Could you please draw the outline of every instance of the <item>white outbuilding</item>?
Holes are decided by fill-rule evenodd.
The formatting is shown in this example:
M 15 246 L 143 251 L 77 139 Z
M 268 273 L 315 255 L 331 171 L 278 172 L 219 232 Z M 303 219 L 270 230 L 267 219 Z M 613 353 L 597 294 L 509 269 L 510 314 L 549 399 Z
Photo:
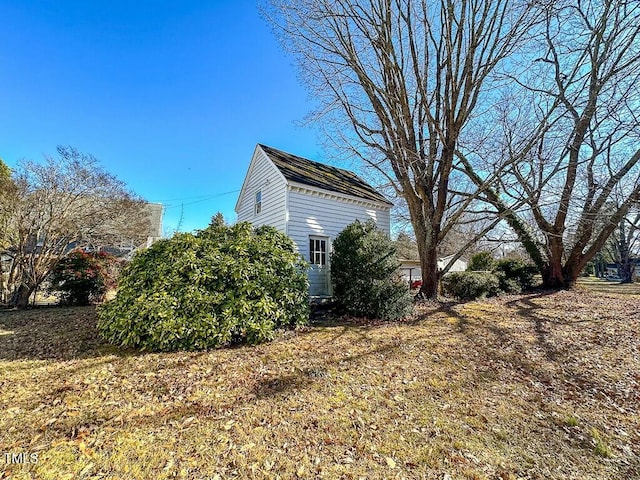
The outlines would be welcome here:
M 333 241 L 344 228 L 356 220 L 364 221 L 373 220 L 379 229 L 390 235 L 390 211 L 392 204 L 379 192 L 352 172 L 293 155 L 258 143 L 255 149 L 235 207 L 238 221 L 247 221 L 256 226 L 269 225 L 286 234 L 293 240 L 299 251 L 311 266 L 309 271 L 310 295 L 316 297 L 331 296 L 330 272 L 330 255 Z

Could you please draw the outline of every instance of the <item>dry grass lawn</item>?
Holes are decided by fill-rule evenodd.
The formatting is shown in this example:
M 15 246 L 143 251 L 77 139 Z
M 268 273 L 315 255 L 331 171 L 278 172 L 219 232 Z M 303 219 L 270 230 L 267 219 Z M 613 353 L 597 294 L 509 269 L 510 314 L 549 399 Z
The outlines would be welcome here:
M 423 306 L 409 322 L 369 324 L 342 319 L 283 334 L 270 344 L 196 353 L 154 354 L 124 351 L 102 344 L 96 334 L 93 308 L 52 308 L 0 314 L 0 479 L 219 479 L 234 478 L 423 479 L 623 479 L 640 478 L 640 292 L 595 292 L 593 282 L 574 292 L 538 293 L 463 304 Z

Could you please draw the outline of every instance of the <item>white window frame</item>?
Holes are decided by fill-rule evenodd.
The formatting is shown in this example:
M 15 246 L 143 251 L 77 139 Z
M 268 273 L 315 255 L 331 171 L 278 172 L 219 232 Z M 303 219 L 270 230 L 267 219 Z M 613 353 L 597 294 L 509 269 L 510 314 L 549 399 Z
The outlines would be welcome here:
M 262 211 L 262 190 L 258 190 L 255 195 L 254 200 L 254 215 L 259 215 Z
M 329 259 L 329 238 L 324 236 L 309 236 L 309 260 L 312 265 L 317 265 L 322 267 L 328 265 Z M 322 246 L 324 245 L 324 251 Z

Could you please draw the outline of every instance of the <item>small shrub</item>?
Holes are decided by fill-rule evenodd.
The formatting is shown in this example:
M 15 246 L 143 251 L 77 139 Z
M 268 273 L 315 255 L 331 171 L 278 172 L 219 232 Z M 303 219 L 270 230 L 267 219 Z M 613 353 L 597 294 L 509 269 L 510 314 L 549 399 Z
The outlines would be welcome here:
M 87 252 L 78 249 L 60 260 L 54 268 L 49 278 L 50 282 L 49 291 L 60 293 L 60 303 L 64 305 L 87 305 L 102 301 L 108 289 L 114 287 L 117 274 L 116 266 L 117 262 L 114 257 L 103 252 Z
M 499 279 L 499 290 L 505 293 L 512 294 L 519 294 L 523 292 L 523 288 L 520 282 L 517 278 L 508 278 L 505 273 L 501 271 L 498 271 L 493 274 Z
M 461 300 L 473 300 L 490 296 L 494 296 L 498 294 L 500 286 L 499 280 L 497 276 L 488 272 L 468 272 L 458 272 L 447 274 L 442 278 L 442 283 L 446 294 L 453 296 Z
M 477 253 L 472 256 L 466 271 L 493 271 L 496 265 L 496 261 L 493 257 L 491 253 L 486 251 L 482 251 Z
M 331 257 L 331 276 L 334 300 L 340 311 L 352 315 L 387 320 L 402 318 L 412 311 L 413 301 L 405 282 L 399 278 L 398 271 L 400 264 L 396 256 L 396 250 L 392 242 L 385 233 L 377 229 L 373 220 L 365 223 L 357 221 L 348 226 L 338 235 L 333 243 L 333 251 Z
M 568 415 L 565 419 L 565 424 L 570 427 L 577 427 L 579 424 L 579 422 L 578 418 L 573 415 Z
M 301 324 L 308 320 L 308 283 L 305 264 L 291 240 L 271 227 L 254 228 L 247 222 L 227 227 L 218 216 L 209 227 L 195 234 L 185 233 L 157 242 L 148 249 L 137 253 L 122 273 L 116 298 L 99 308 L 99 330 L 103 337 L 116 344 L 160 351 L 205 349 L 240 342 L 257 343 L 272 339 L 276 328 Z
M 509 259 L 505 259 L 497 262 L 495 266 L 494 273 L 503 273 L 504 275 L 500 277 L 501 283 L 500 289 L 508 293 L 519 293 L 524 290 L 528 290 L 532 288 L 534 283 L 534 275 L 539 272 L 535 266 L 529 265 L 521 260 Z
M 594 427 L 592 427 L 589 432 L 591 437 L 595 453 L 600 456 L 606 458 L 612 458 L 612 451 L 601 436 L 599 430 Z

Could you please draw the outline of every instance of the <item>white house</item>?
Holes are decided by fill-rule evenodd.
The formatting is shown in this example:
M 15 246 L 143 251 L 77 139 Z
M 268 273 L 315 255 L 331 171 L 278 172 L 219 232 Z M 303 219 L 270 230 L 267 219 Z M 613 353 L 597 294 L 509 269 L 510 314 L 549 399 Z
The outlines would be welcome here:
M 411 284 L 417 281 L 422 281 L 422 275 L 420 260 L 415 260 L 401 259 L 401 265 L 400 269 L 402 277 L 405 281 L 411 282 Z M 448 271 L 448 273 L 459 272 L 465 271 L 467 268 L 467 262 L 463 257 L 456 260 Z M 448 256 L 442 257 L 438 259 L 438 269 L 444 269 L 454 256 L 449 254 Z
M 255 149 L 235 207 L 239 221 L 248 221 L 256 226 L 270 225 L 289 236 L 297 246 L 298 250 L 311 265 L 309 275 L 311 296 L 330 296 L 331 292 L 329 272 L 332 241 L 345 227 L 356 220 L 364 221 L 372 219 L 383 232 L 390 233 L 390 209 L 392 205 L 382 195 L 352 172 L 299 157 L 258 143 Z

